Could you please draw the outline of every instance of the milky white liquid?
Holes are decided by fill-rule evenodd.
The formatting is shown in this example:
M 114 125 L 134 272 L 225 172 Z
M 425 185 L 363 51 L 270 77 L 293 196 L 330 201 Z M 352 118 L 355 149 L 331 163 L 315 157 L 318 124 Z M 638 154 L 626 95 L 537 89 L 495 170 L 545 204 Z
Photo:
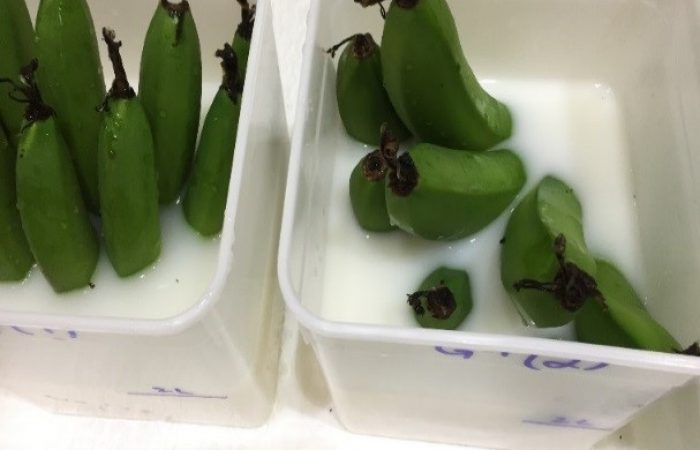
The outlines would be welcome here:
M 351 171 L 363 155 L 371 150 L 346 136 L 342 129 L 337 131 L 345 137 L 332 142 L 338 147 L 335 163 L 327 232 L 323 296 L 320 314 L 326 319 L 335 321 L 398 326 L 416 326 L 410 307 L 406 303 L 406 294 L 414 292 L 425 277 L 440 265 L 466 269 L 471 278 L 474 309 L 459 329 L 479 332 L 573 338 L 571 327 L 552 330 L 538 330 L 524 326 L 500 281 L 500 243 L 512 207 L 495 222 L 478 234 L 456 242 L 432 242 L 397 231 L 383 234 L 365 232 L 357 225 L 350 206 L 348 182 Z M 631 177 L 618 107 L 614 93 L 604 85 L 543 82 L 498 81 L 485 83 L 486 90 L 510 106 L 515 126 L 513 138 L 498 147 L 512 149 L 520 155 L 527 169 L 528 182 L 519 199 L 547 174 L 557 175 L 574 188 L 583 206 L 586 240 L 593 255 L 614 261 L 637 286 L 641 285 L 640 253 L 635 204 L 631 184 Z
M 24 283 L 0 283 L 0 313 L 4 311 L 117 318 L 154 319 L 164 319 L 176 316 L 200 302 L 216 272 L 220 239 L 205 239 L 196 234 L 186 222 L 180 204 L 161 209 L 162 252 L 160 258 L 153 266 L 134 276 L 124 279 L 119 278 L 108 259 L 103 245 L 98 265 L 92 280 L 95 287 L 56 295 L 36 265 Z M 201 123 L 218 88 L 218 84 L 206 83 L 203 90 L 202 115 Z

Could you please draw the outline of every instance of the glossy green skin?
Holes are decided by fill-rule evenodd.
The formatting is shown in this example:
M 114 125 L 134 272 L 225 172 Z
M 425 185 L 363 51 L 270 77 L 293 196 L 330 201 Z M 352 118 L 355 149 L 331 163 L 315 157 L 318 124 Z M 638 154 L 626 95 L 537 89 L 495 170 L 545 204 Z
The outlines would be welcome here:
M 216 95 L 205 119 L 191 179 L 183 203 L 183 209 L 188 223 L 203 236 L 212 236 L 217 234 L 222 230 L 227 201 L 237 135 L 238 124 L 240 112 L 240 96 L 233 101 L 225 89 L 221 88 Z
M 170 204 L 177 199 L 189 173 L 194 155 L 200 117 L 202 82 L 202 65 L 199 39 L 195 23 L 191 13 L 187 13 L 182 17 L 181 34 L 178 39 L 177 33 L 179 20 L 170 16 L 167 10 L 159 3 L 148 30 L 142 54 L 140 74 L 139 97 L 148 117 L 154 140 L 160 204 Z
M 126 277 L 141 271 L 152 264 L 158 259 L 161 249 L 161 239 L 157 182 L 156 178 L 153 140 L 148 122 L 138 98 L 131 99 L 113 99 L 109 100 L 99 139 L 98 154 L 98 173 L 100 200 L 102 208 L 102 229 L 109 258 L 119 276 Z
M 34 39 L 34 32 L 30 16 L 24 0 L 0 0 L 0 78 L 9 78 L 18 81 L 20 69 L 31 61 L 35 54 Z M 8 95 L 12 88 L 6 84 L 0 84 L 0 118 L 5 125 L 11 145 L 15 148 L 18 142 L 24 115 L 25 105 L 11 100 Z
M 456 149 L 485 150 L 510 137 L 512 133 L 512 119 L 508 108 L 489 95 L 480 85 L 465 59 L 453 17 L 445 0 L 420 0 L 414 9 L 405 9 L 392 2 L 386 17 L 382 43 L 382 64 L 384 84 L 397 113 L 412 132 L 423 141 Z
M 572 321 L 575 315 L 562 308 L 559 302 L 549 293 L 524 289 L 517 293 L 512 285 L 523 279 L 531 279 L 543 282 L 551 282 L 559 269 L 554 250 L 554 240 L 562 233 L 567 241 L 565 256 L 566 262 L 571 262 L 595 278 L 596 270 L 595 261 L 589 254 L 584 240 L 581 205 L 572 189 L 555 177 L 545 177 L 521 202 L 513 212 L 506 229 L 501 256 L 501 280 L 526 324 L 542 328 L 562 326 Z
M 387 210 L 385 198 L 385 180 L 383 179 L 376 181 L 368 180 L 363 173 L 363 167 L 365 159 L 364 157 L 352 171 L 349 183 L 349 189 L 351 204 L 355 217 L 358 223 L 363 229 L 373 232 L 384 232 L 396 229 L 391 223 Z
M 444 267 L 440 267 L 433 272 L 423 281 L 418 290 L 421 291 L 428 290 L 434 287 L 440 286 L 442 280 L 449 289 L 455 298 L 456 308 L 454 312 L 445 320 L 434 318 L 427 308 L 427 301 L 422 298 L 421 303 L 426 312 L 422 315 L 419 315 L 414 312 L 414 317 L 421 327 L 428 328 L 450 330 L 457 329 L 470 313 L 473 307 L 470 279 L 468 274 L 462 270 L 452 269 Z
M 232 42 L 232 47 L 237 57 L 238 64 L 239 70 L 239 74 L 240 80 L 245 80 L 246 73 L 248 60 L 250 49 L 251 42 L 236 32 L 236 33 Z
M 622 273 L 611 264 L 605 261 L 597 260 L 597 273 L 596 277 L 600 290 L 606 301 L 607 311 L 600 303 L 591 301 L 587 303 L 577 315 L 575 321 L 577 337 L 579 341 L 590 343 L 673 353 L 682 349 L 681 345 L 657 322 L 650 315 L 632 286 Z
M 380 129 L 385 122 L 388 128 L 399 141 L 407 140 L 411 134 L 396 113 L 383 86 L 380 53 L 379 48 L 367 58 L 360 59 L 355 56 L 352 43 L 346 46 L 339 59 L 336 86 L 339 111 L 343 123 L 348 134 L 352 137 L 367 145 L 376 146 L 380 145 Z
M 97 236 L 91 224 L 80 189 L 77 176 L 68 150 L 55 119 L 51 118 L 34 123 L 23 131 L 18 150 L 17 169 L 17 188 L 18 206 L 24 229 L 31 249 L 43 273 L 56 292 L 65 292 L 87 286 L 95 270 L 99 254 L 99 244 Z
M 449 149 L 429 144 L 420 144 L 409 151 L 419 175 L 417 187 L 406 197 L 396 195 L 387 184 L 386 199 L 388 212 L 393 223 L 403 230 L 429 240 L 457 240 L 471 235 L 483 229 L 497 218 L 512 202 L 526 181 L 526 173 L 521 161 L 511 150 L 500 150 L 483 153 L 467 152 Z
M 15 151 L 11 148 L 0 123 L 0 282 L 7 281 L 19 281 L 24 279 L 34 264 L 34 260 L 22 228 L 20 216 L 16 204 L 15 163 Z
M 36 35 L 37 54 L 39 63 L 37 78 L 44 101 L 56 111 L 56 118 L 75 163 L 82 191 L 89 208 L 96 213 L 99 209 L 99 198 L 97 184 L 97 144 L 102 115 L 95 109 L 103 102 L 105 95 L 105 86 L 94 27 L 89 8 L 85 0 L 41 0 L 37 16 Z

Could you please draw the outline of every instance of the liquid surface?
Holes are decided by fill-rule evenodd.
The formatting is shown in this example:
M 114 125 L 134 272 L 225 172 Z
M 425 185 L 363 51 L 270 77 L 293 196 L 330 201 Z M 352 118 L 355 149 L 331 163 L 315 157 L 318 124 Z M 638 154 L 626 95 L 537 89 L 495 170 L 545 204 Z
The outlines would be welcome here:
M 0 314 L 5 311 L 95 317 L 149 319 L 165 319 L 177 316 L 200 302 L 206 293 L 217 268 L 220 239 L 205 239 L 196 234 L 185 221 L 181 206 L 177 204 L 161 209 L 162 253 L 155 265 L 127 279 L 120 279 L 114 271 L 102 245 L 99 263 L 92 281 L 95 287 L 59 295 L 55 294 L 36 265 L 24 283 L 0 283 Z M 218 88 L 218 84 L 208 83 L 203 86 L 202 118 L 200 126 Z
M 477 332 L 540 336 L 567 339 L 573 338 L 571 328 L 540 330 L 525 327 L 500 281 L 500 243 L 509 216 L 516 203 L 494 223 L 478 234 L 457 242 L 432 242 L 398 231 L 385 234 L 367 233 L 356 224 L 349 201 L 348 180 L 353 167 L 370 149 L 352 140 L 339 130 L 343 137 L 332 143 L 338 147 L 335 163 L 328 221 L 323 294 L 320 316 L 333 321 L 396 326 L 417 326 L 405 296 L 414 291 L 426 275 L 440 265 L 466 269 L 471 277 L 475 309 L 459 329 Z M 593 254 L 613 261 L 624 271 L 642 292 L 640 253 L 635 204 L 622 124 L 615 95 L 607 86 L 596 84 L 568 84 L 561 82 L 524 82 L 501 81 L 484 83 L 486 89 L 509 106 L 514 116 L 514 137 L 497 148 L 512 148 L 520 155 L 527 169 L 528 182 L 519 199 L 549 173 L 558 176 L 574 188 L 583 206 L 586 240 Z

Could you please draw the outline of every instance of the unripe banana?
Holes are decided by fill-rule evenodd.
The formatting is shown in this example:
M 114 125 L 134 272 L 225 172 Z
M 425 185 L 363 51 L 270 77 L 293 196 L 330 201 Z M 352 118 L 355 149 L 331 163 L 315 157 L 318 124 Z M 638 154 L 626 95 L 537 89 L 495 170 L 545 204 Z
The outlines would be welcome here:
M 122 42 L 116 42 L 114 32 L 103 28 L 103 36 L 108 45 L 110 58 L 114 67 L 115 79 L 104 103 L 104 119 L 99 137 L 98 154 L 98 176 L 103 234 L 109 259 L 119 276 L 126 277 L 143 270 L 158 259 L 161 249 L 158 195 L 153 140 L 147 118 L 139 101 L 128 82 L 119 51 Z
M 613 265 L 605 261 L 597 260 L 596 280 L 600 291 L 605 300 L 604 304 L 597 302 L 587 302 L 575 318 L 576 331 L 578 340 L 584 342 L 603 345 L 609 345 L 672 353 L 680 352 L 682 348 L 672 335 L 650 315 L 636 292 L 624 275 Z
M 340 116 L 347 132 L 350 136 L 368 145 L 379 145 L 380 128 L 384 123 L 401 142 L 410 137 L 410 133 L 397 115 L 385 90 L 382 79 L 382 70 L 380 50 L 370 34 L 358 34 L 350 37 L 350 42 L 343 51 L 338 63 L 336 89 Z
M 105 97 L 105 86 L 94 27 L 89 8 L 85 0 L 41 0 L 36 21 L 36 37 L 37 53 L 40 63 L 37 77 L 44 99 L 56 112 L 56 119 L 74 160 L 81 187 L 88 206 L 92 211 L 97 212 L 99 208 L 97 181 L 97 142 L 102 115 L 95 110 Z
M 387 210 L 385 189 L 386 177 L 389 170 L 388 159 L 394 158 L 399 150 L 399 143 L 387 126 L 382 126 L 380 137 L 380 148 L 365 156 L 354 169 L 350 177 L 349 190 L 352 208 L 358 224 L 367 231 L 381 232 L 390 231 L 397 228 L 392 224 Z
M 236 55 L 238 63 L 238 70 L 240 78 L 244 84 L 247 68 L 247 66 L 251 43 L 255 20 L 255 5 L 250 6 L 247 0 L 237 0 L 241 7 L 241 21 L 236 30 L 232 43 L 232 47 Z
M 466 318 L 472 310 L 473 304 L 469 274 L 462 270 L 440 267 L 431 273 L 422 283 L 417 292 L 409 295 L 408 302 L 413 310 L 415 318 L 421 327 L 438 329 L 451 330 L 457 329 Z
M 5 134 L 2 124 L 0 124 L 0 282 L 9 281 L 19 281 L 25 278 L 34 263 L 33 258 L 23 231 L 19 214 L 16 204 L 15 151 L 11 147 Z
M 481 86 L 465 59 L 454 19 L 445 0 L 394 0 L 387 13 L 382 42 L 382 65 L 384 84 L 391 100 L 399 116 L 412 132 L 423 141 L 455 149 L 485 150 L 510 137 L 512 130 L 512 119 L 507 107 L 489 95 Z
M 88 215 L 71 157 L 51 108 L 44 103 L 34 77 L 37 64 L 35 59 L 31 65 L 22 70 L 23 85 L 14 88 L 25 95 L 28 106 L 25 114 L 26 122 L 18 147 L 17 172 L 17 196 L 22 225 L 34 257 L 45 276 L 56 292 L 64 292 L 87 286 L 95 270 L 99 254 L 99 242 Z
M 430 240 L 453 240 L 460 239 L 478 232 L 495 220 L 512 202 L 526 181 L 526 173 L 521 161 L 511 150 L 500 150 L 483 153 L 467 152 L 449 149 L 429 144 L 420 144 L 399 157 L 388 178 L 386 196 L 387 208 L 392 222 L 403 230 Z
M 367 231 L 378 232 L 390 231 L 396 228 L 392 225 L 387 211 L 385 197 L 385 178 L 388 168 L 380 154 L 380 150 L 375 150 L 362 158 L 353 170 L 350 178 L 349 189 L 352 209 L 358 224 Z
M 220 232 L 223 225 L 235 148 L 241 103 L 242 83 L 235 53 L 231 45 L 225 44 L 224 49 L 216 51 L 216 56 L 222 59 L 222 67 L 224 71 L 223 82 L 206 116 L 189 186 L 183 201 L 183 209 L 188 223 L 203 236 L 212 236 Z
M 167 0 L 160 0 L 147 32 L 141 59 L 139 94 L 153 133 L 160 203 L 169 204 L 177 199 L 189 173 L 195 149 L 200 115 L 202 83 L 202 68 L 199 38 L 188 2 L 172 3 Z
M 24 0 L 0 0 L 0 78 L 18 79 L 21 67 L 27 64 L 35 56 L 34 37 L 34 32 L 30 16 Z M 24 108 L 20 103 L 11 100 L 8 95 L 12 87 L 5 85 L 0 85 L 0 119 L 5 125 L 8 138 L 12 147 L 16 148 L 20 133 L 23 120 Z
M 501 276 L 502 282 L 524 320 L 529 325 L 543 328 L 561 326 L 569 323 L 587 300 L 601 299 L 595 280 L 596 265 L 587 248 L 584 237 L 581 206 L 573 190 L 563 182 L 549 175 L 543 179 L 521 202 L 514 210 L 507 225 L 501 253 Z

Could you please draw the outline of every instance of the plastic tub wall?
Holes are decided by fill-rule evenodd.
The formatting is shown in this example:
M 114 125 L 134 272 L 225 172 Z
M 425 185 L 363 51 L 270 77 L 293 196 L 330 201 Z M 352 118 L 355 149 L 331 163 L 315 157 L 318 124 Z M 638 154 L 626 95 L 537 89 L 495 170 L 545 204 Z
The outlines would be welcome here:
M 279 277 L 287 306 L 303 325 L 304 335 L 316 351 L 329 384 L 339 420 L 354 432 L 502 448 L 586 448 L 625 424 L 649 404 L 700 375 L 700 362 L 688 357 L 604 347 L 528 337 L 387 327 L 325 321 L 320 315 L 324 283 L 324 260 L 330 203 L 328 188 L 337 149 L 319 143 L 343 130 L 337 111 L 334 63 L 321 51 L 353 33 L 371 31 L 376 38 L 382 34 L 379 14 L 342 0 L 315 0 L 311 6 L 297 121 L 294 134 L 280 250 Z M 602 83 L 613 89 L 620 106 L 640 229 L 642 255 L 649 298 L 665 299 L 648 304 L 653 315 L 684 343 L 698 340 L 700 269 L 697 159 L 699 107 L 697 2 L 686 0 L 582 0 L 476 0 L 468 2 L 450 1 L 469 61 L 480 79 L 558 80 L 567 83 Z
M 258 1 L 258 13 L 250 57 L 225 224 L 218 257 L 219 263 L 212 286 L 191 310 L 168 320 L 111 320 L 105 317 L 95 318 L 0 312 L 0 387 L 58 413 L 257 427 L 268 418 L 274 401 L 282 310 L 274 269 L 288 155 L 288 130 L 282 106 L 282 97 L 269 1 Z M 115 27 L 123 39 L 144 41 L 145 29 L 157 3 L 132 0 L 116 4 L 104 1 L 90 1 L 96 26 L 109 25 Z M 231 38 L 239 18 L 238 7 L 233 1 L 191 1 L 203 42 L 220 45 Z M 124 55 L 130 78 L 136 81 L 140 44 Z M 211 54 L 202 56 L 213 60 L 204 69 L 204 82 L 219 82 L 222 75 Z M 38 1 L 29 2 L 31 12 L 36 11 Z

